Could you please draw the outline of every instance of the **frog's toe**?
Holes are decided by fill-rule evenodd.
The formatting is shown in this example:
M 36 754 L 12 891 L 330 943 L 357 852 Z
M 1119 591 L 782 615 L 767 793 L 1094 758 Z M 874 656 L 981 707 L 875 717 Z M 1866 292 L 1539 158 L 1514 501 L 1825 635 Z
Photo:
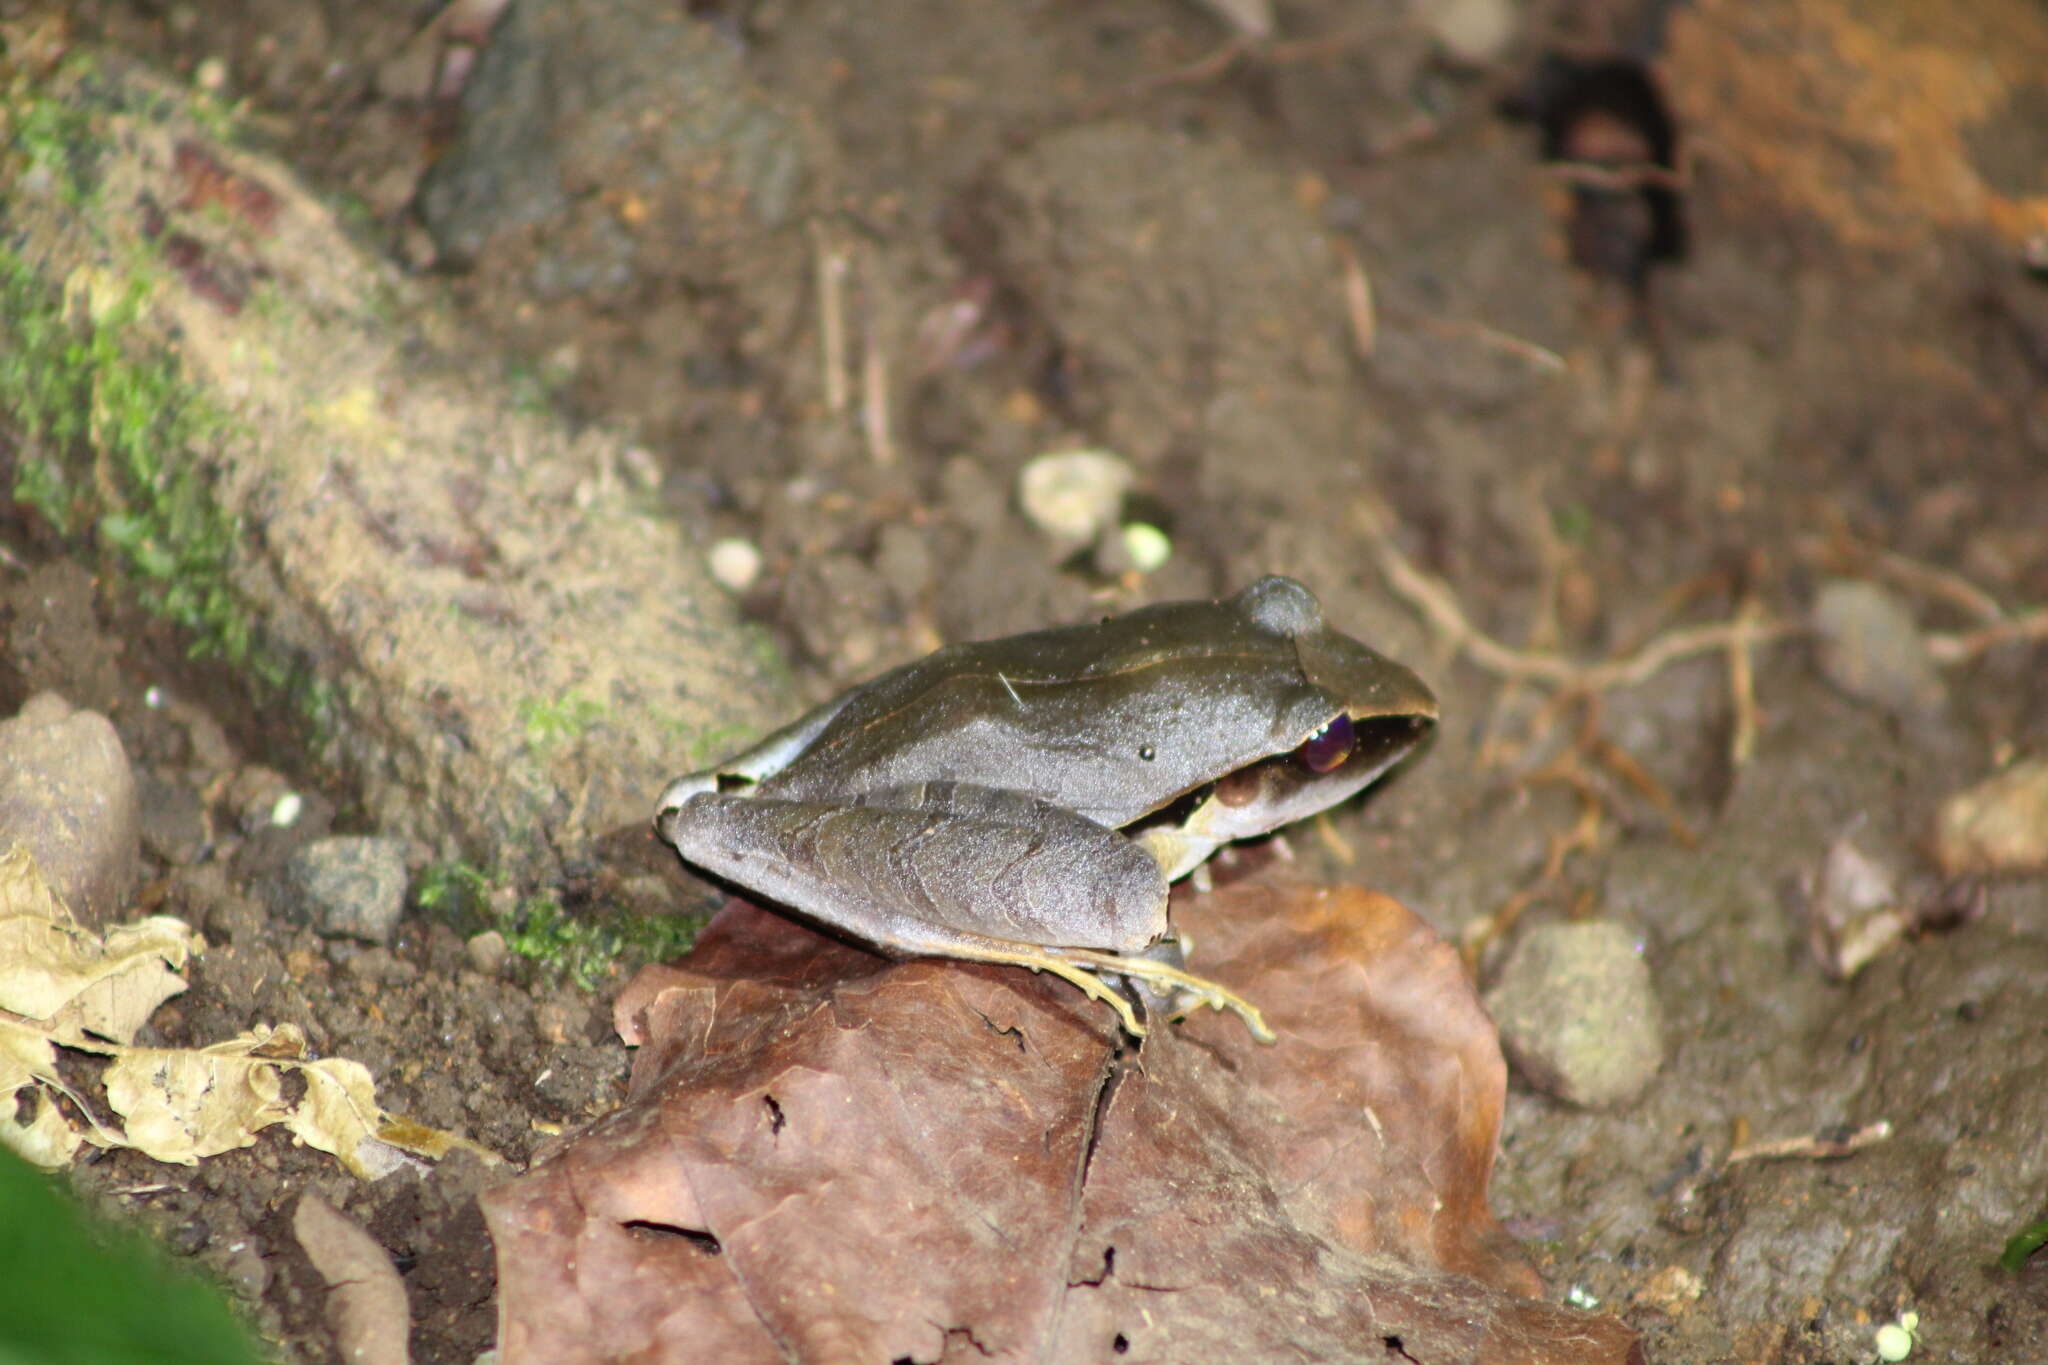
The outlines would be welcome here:
M 1202 1005 L 1239 1014 L 1256 1040 L 1269 1044 L 1278 1041 L 1257 1007 L 1220 984 L 1195 975 L 1171 963 L 1146 957 L 1125 957 L 1079 949 L 1061 949 L 1059 955 L 1078 965 L 1084 964 L 1094 971 L 1119 975 L 1127 979 L 1142 982 L 1173 1001 L 1175 1014 L 1191 1008 Z

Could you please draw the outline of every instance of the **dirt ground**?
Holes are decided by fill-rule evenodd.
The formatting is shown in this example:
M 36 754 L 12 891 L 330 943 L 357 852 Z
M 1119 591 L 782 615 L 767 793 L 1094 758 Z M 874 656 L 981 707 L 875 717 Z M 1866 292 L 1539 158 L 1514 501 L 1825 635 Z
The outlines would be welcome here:
M 2048 1359 L 2048 1269 L 1998 1270 L 1999 1246 L 2048 1205 L 2048 884 L 2038 875 L 1978 881 L 1984 912 L 1950 932 L 1915 932 L 1840 982 L 1809 951 L 1808 886 L 1843 835 L 1899 873 L 1905 900 L 1951 894 L 1928 849 L 1942 799 L 2048 742 L 2048 644 L 1997 628 L 2048 596 L 2048 282 L 2023 257 L 2048 224 L 2048 18 L 2021 0 L 1942 8 L 1800 0 L 1660 6 L 1661 28 L 1623 6 L 1502 5 L 1507 41 L 1469 61 L 1395 6 L 1304 0 L 1254 43 L 1186 0 L 928 7 L 897 0 L 562 7 L 553 32 L 510 14 L 464 87 L 429 88 L 460 41 L 431 4 L 228 1 L 207 7 L 82 0 L 68 28 L 247 102 L 247 127 L 346 208 L 363 236 L 445 290 L 473 324 L 474 367 L 569 421 L 626 430 L 695 543 L 742 537 L 762 556 L 742 603 L 777 636 L 810 700 L 933 647 L 1291 574 L 1314 586 L 1337 622 L 1425 675 L 1446 717 L 1431 750 L 1383 791 L 1292 842 L 1314 873 L 1385 889 L 1470 946 L 1484 980 L 1532 925 L 1607 916 L 1642 943 L 1665 1018 L 1664 1071 L 1638 1101 L 1578 1110 L 1517 1084 L 1494 1199 L 1559 1298 L 1620 1312 L 1659 1362 L 1864 1362 L 1878 1324 L 1919 1313 L 1917 1361 Z M 606 999 L 528 971 L 479 971 L 456 923 L 414 912 L 389 948 L 350 947 L 265 920 L 259 888 L 299 844 L 328 832 L 371 833 L 347 783 L 249 720 L 233 680 L 183 663 L 178 643 L 11 516 L 0 584 L 0 715 L 47 687 L 114 720 L 144 788 L 145 901 L 225 943 L 155 1023 L 170 1044 L 286 1021 L 376 1072 L 386 1106 L 526 1162 L 543 1141 L 617 1105 L 627 1067 Z M 225 1278 L 291 1360 L 338 1358 L 286 1219 L 297 1192 L 316 1189 L 367 1226 L 406 1273 L 417 1360 L 470 1361 L 494 1340 L 491 1249 L 472 1197 L 489 1173 L 458 1158 L 427 1179 L 360 1184 L 325 1157 L 274 1138 L 185 1170 L 120 1152 L 79 1171 L 78 1184 Z M 1500 118 L 1546 52 L 1648 54 L 1676 119 L 1688 250 L 1641 291 L 1571 261 L 1572 194 L 1531 125 Z M 1030 458 L 1079 446 L 1116 451 L 1135 471 L 1126 513 L 1167 531 L 1173 557 L 1141 577 L 1104 550 L 1048 540 L 1011 496 Z M 1938 695 L 1849 694 L 1802 627 L 1823 582 L 1880 583 L 1938 641 Z M 538 52 L 582 64 L 538 114 L 541 141 L 482 145 L 479 89 L 508 106 Z M 1586 672 L 1686 629 L 1732 621 L 1756 632 L 1752 651 L 1702 650 L 1619 681 Z M 1858 1131 L 1882 1120 L 1890 1136 L 1843 1158 L 1727 1161 L 1745 1143 Z M 819 281 L 841 278 L 847 354 L 836 366 Z M 290 788 L 309 808 L 287 834 L 259 819 Z M 702 170 L 685 183 L 642 180 L 635 157 Z

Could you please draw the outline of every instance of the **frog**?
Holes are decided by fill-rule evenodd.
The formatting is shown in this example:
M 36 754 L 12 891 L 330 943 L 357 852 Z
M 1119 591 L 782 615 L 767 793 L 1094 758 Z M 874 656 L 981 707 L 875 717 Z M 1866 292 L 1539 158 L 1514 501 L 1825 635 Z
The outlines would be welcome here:
M 1204 1006 L 1236 1013 L 1260 1042 L 1275 1039 L 1254 1003 L 1186 969 L 1167 921 L 1169 887 L 1228 843 L 1268 834 L 1347 800 L 1401 761 L 1436 725 L 1437 700 L 1416 673 L 1328 624 L 1317 596 L 1295 579 L 1269 574 L 1227 597 L 1158 603 L 1089 623 L 949 646 L 857 685 L 725 761 L 673 780 L 659 797 L 654 829 L 685 862 L 819 926 L 898 957 L 936 956 L 1017 965 L 1056 975 L 1111 1007 L 1133 1039 L 1147 1036 L 1133 1002 L 1172 1001 L 1174 1015 Z

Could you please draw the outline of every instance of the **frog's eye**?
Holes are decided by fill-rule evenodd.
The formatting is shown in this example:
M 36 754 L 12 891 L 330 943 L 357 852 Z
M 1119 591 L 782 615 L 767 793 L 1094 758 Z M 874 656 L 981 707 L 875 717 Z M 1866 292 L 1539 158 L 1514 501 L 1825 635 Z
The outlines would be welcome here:
M 1342 765 L 1351 754 L 1355 745 L 1356 735 L 1353 723 L 1347 714 L 1339 714 L 1299 746 L 1295 752 L 1302 765 L 1315 773 L 1327 773 Z

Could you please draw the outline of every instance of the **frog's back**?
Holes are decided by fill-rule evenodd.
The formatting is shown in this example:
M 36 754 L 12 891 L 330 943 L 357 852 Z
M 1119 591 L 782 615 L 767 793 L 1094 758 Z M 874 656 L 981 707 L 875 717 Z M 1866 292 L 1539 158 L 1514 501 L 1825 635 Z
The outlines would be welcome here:
M 849 700 L 797 762 L 763 785 L 762 794 L 814 799 L 925 781 L 948 780 L 1030 793 L 1112 827 L 1124 825 L 1229 772 L 1291 747 L 1329 717 L 1336 702 L 1306 677 L 1293 633 L 1246 603 L 1268 584 L 1283 585 L 1307 600 L 1312 628 L 1323 629 L 1312 596 L 1290 580 L 1268 579 L 1227 600 L 1164 603 L 1106 621 L 954 646 L 877 678 Z

